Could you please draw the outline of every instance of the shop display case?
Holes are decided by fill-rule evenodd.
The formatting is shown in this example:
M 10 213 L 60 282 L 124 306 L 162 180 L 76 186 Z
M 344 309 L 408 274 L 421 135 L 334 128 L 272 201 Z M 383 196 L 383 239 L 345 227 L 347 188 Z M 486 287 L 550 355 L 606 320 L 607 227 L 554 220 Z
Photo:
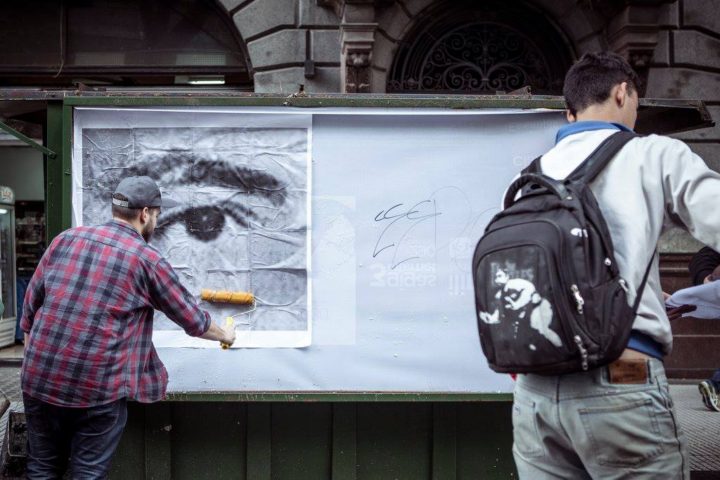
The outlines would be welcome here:
M 4 306 L 4 311 L 0 317 L 0 348 L 14 343 L 16 319 L 16 279 L 15 256 L 15 219 L 14 196 L 13 191 L 7 187 L 0 186 L 0 292 Z
M 27 287 L 45 249 L 45 226 L 44 201 L 15 201 L 16 254 L 16 286 L 17 296 L 16 315 L 18 319 L 22 317 L 23 309 L 23 301 Z M 23 334 L 18 323 L 15 330 L 15 342 L 20 344 L 23 340 Z
M 16 267 L 18 280 L 25 278 L 29 279 L 34 272 L 41 258 L 44 251 L 45 241 L 45 225 L 44 202 L 40 201 L 16 201 L 15 207 L 16 249 Z

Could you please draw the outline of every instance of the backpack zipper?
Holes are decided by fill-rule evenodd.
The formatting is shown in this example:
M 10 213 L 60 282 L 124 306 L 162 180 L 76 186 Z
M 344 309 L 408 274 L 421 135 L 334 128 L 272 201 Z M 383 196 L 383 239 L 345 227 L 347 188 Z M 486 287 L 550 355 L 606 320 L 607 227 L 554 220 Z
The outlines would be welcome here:
M 574 340 L 580 352 L 581 358 L 581 367 L 583 371 L 587 371 L 589 367 L 588 360 L 588 353 L 584 345 L 580 336 L 575 334 Z
M 577 306 L 577 311 L 579 314 L 583 314 L 584 300 L 580 293 L 579 288 L 576 284 L 572 284 L 570 288 Z

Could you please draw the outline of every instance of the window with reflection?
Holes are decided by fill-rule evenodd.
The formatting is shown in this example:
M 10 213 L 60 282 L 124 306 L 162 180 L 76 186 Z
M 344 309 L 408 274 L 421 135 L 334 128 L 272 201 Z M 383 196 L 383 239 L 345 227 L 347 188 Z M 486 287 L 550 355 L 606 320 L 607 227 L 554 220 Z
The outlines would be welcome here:
M 227 13 L 214 0 L 38 0 L 30 2 L 22 0 L 4 0 L 0 20 L 0 85 L 70 85 L 74 83 L 118 85 L 164 85 L 204 83 L 228 84 L 253 89 L 246 49 Z

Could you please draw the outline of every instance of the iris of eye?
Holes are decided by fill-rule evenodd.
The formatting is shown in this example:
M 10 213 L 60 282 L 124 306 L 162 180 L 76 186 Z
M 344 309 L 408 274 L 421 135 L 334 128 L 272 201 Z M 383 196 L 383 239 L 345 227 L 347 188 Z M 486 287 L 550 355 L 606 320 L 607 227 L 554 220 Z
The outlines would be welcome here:
M 187 232 L 198 239 L 204 241 L 208 241 L 216 239 L 220 234 L 225 224 L 225 216 L 223 212 L 219 207 L 213 206 L 206 206 L 187 210 L 182 216 Z

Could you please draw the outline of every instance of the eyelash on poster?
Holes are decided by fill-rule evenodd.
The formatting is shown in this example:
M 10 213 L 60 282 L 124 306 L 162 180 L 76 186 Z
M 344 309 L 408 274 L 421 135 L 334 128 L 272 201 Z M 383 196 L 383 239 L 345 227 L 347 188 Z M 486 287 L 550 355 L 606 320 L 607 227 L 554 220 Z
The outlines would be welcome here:
M 210 179 L 216 179 L 212 186 L 229 187 L 240 187 L 252 194 L 258 194 L 267 199 L 276 207 L 283 205 L 287 197 L 277 194 L 285 190 L 286 186 L 281 184 L 279 180 L 270 174 L 245 167 L 234 167 L 222 161 L 203 160 L 189 165 L 182 165 L 188 172 L 188 180 L 195 183 L 206 182 Z M 206 242 L 214 240 L 220 235 L 228 216 L 244 227 L 248 226 L 248 220 L 260 221 L 259 217 L 251 210 L 233 201 L 229 201 L 220 204 L 196 206 L 164 215 L 157 227 L 159 234 L 175 223 L 184 222 L 187 233 L 200 240 Z M 123 175 L 146 175 L 156 179 L 168 170 L 177 170 L 178 164 L 172 157 L 163 157 L 151 167 L 147 165 L 137 165 L 124 168 Z

